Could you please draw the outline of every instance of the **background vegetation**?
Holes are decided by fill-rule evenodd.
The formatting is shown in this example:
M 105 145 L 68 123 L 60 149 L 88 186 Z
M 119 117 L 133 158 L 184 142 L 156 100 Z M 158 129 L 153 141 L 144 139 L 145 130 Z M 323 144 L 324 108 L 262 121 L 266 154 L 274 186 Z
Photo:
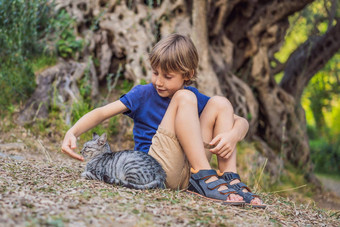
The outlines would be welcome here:
M 312 160 L 315 165 L 315 172 L 327 173 L 336 175 L 340 174 L 340 139 L 340 53 L 337 53 L 326 65 L 326 66 L 313 77 L 303 95 L 302 100 L 302 104 L 306 114 L 307 128 L 311 152 L 311 156 Z M 327 9 L 329 6 L 327 1 L 316 1 L 302 11 L 290 17 L 290 29 L 286 36 L 286 40 L 283 46 L 276 56 L 281 62 L 285 62 L 293 51 L 310 37 L 326 33 L 329 21 Z M 277 80 L 281 79 L 283 73 L 276 75 Z
M 132 62 L 121 53 L 108 58 L 115 63 L 110 66 L 110 70 L 99 83 L 99 98 L 94 101 L 92 94 L 91 70 L 95 67 L 100 68 L 101 60 L 96 51 L 102 51 L 102 45 L 92 52 L 85 62 L 84 51 L 89 44 L 84 34 L 79 32 L 82 26 L 91 28 L 85 32 L 94 33 L 98 30 L 100 18 L 106 12 L 101 12 L 92 18 L 87 15 L 82 25 L 64 9 L 55 10 L 55 5 L 44 0 L 18 0 L 0 1 L 0 170 L 0 224 L 11 226 L 62 226 L 66 225 L 107 226 L 115 225 L 152 226 L 227 226 L 231 225 L 268 226 L 295 225 L 299 226 L 314 225 L 339 226 L 340 215 L 338 211 L 324 210 L 320 208 L 322 203 L 324 208 L 338 209 L 340 203 L 336 197 L 326 192 L 313 190 L 315 186 L 307 181 L 303 172 L 291 163 L 285 163 L 280 166 L 269 162 L 266 156 L 261 154 L 259 147 L 264 146 L 259 142 L 243 142 L 238 145 L 238 170 L 243 179 L 269 206 L 264 210 L 231 207 L 209 202 L 174 190 L 160 190 L 138 191 L 110 185 L 95 181 L 89 181 L 79 177 L 84 168 L 84 164 L 67 157 L 60 152 L 60 144 L 67 129 L 82 116 L 94 108 L 110 102 L 131 89 L 135 82 L 126 78 L 124 63 Z M 328 63 L 310 82 L 302 98 L 302 104 L 305 109 L 311 150 L 311 157 L 317 172 L 339 175 L 340 123 L 339 78 L 340 59 L 338 53 Z M 42 119 L 36 118 L 38 110 L 34 109 L 34 121 L 23 126 L 16 123 L 21 110 L 37 86 L 36 82 L 40 74 L 58 63 L 67 61 L 84 63 L 85 69 L 82 78 L 75 82 L 80 96 L 76 101 L 65 100 L 72 105 L 60 105 L 60 100 L 57 83 L 51 83 L 51 102 L 48 108 L 48 116 Z M 324 7 L 330 1 L 318 0 L 290 18 L 290 26 L 283 46 L 275 57 L 281 62 L 285 62 L 294 50 L 313 35 L 325 34 L 327 28 L 328 14 Z M 109 139 L 113 150 L 133 148 L 132 133 L 132 121 L 126 117 L 116 116 L 104 122 L 81 137 L 78 141 L 78 150 L 94 131 L 100 134 L 106 132 L 111 135 Z M 126 0 L 116 7 L 116 12 L 124 8 L 126 14 L 119 16 L 119 21 L 123 23 L 134 17 L 137 10 L 135 3 L 139 2 L 150 9 L 159 7 L 163 1 L 134 1 Z M 166 25 L 165 21 L 170 23 L 171 17 L 182 16 L 180 6 L 173 13 L 162 16 L 154 28 L 158 37 L 161 33 L 160 27 Z M 279 178 L 274 180 L 270 173 L 264 170 L 269 164 L 281 174 Z M 134 26 L 148 27 L 148 21 L 152 21 L 152 14 L 148 14 L 145 20 L 138 20 Z M 136 60 L 143 66 L 142 74 L 147 70 L 142 57 Z M 104 33 L 97 33 L 94 39 L 105 39 Z M 283 75 L 278 73 L 275 77 L 278 83 Z M 253 7 L 245 4 L 241 9 Z M 211 162 L 216 168 L 216 158 Z M 115 2 L 102 0 L 98 3 Z M 145 80 L 141 79 L 138 83 L 145 84 Z M 284 156 L 284 152 L 279 151 L 279 156 Z M 257 1 L 262 4 L 270 1 Z M 131 17 L 124 22 L 124 17 Z M 243 38 L 240 46 L 244 45 Z M 247 14 L 248 10 L 241 12 Z
M 2 92 L 0 97 L 1 113 L 2 117 L 8 116 L 21 106 L 34 90 L 35 86 L 35 76 L 45 68 L 55 64 L 59 58 L 77 60 L 84 46 L 84 41 L 76 38 L 75 20 L 63 9 L 55 13 L 53 5 L 43 0 L 26 1 L 22 0 L 14 0 L 12 1 L 0 1 L 0 60 L 1 64 L 0 73 L 0 88 Z M 331 173 L 336 174 L 340 173 L 340 130 L 339 71 L 340 65 L 339 54 L 336 54 L 328 63 L 310 82 L 301 101 L 306 112 L 312 158 L 316 172 Z M 319 0 L 309 6 L 299 13 L 290 18 L 291 27 L 287 35 L 285 44 L 276 55 L 283 63 L 294 50 L 310 36 L 325 33 L 327 26 L 326 13 L 323 1 Z M 75 122 L 86 113 L 97 106 L 107 103 L 111 94 L 116 96 L 126 92 L 132 87 L 133 83 L 121 77 L 121 67 L 115 75 L 109 74 L 106 86 L 102 84 L 102 101 L 93 104 L 90 99 L 91 87 L 85 75 L 79 85 L 80 92 L 82 99 L 72 106 L 71 124 Z M 62 115 L 62 110 L 54 105 L 50 110 L 50 119 L 39 122 L 32 128 L 47 134 L 48 128 L 52 125 L 62 133 L 70 126 L 66 124 Z M 100 133 L 108 130 L 111 135 L 116 135 L 118 131 L 120 118 L 111 118 L 108 124 L 97 127 L 87 134 L 83 140 L 88 139 L 93 131 Z M 259 182 L 256 176 L 262 175 L 263 169 L 258 169 L 253 178 L 253 185 Z M 292 186 L 298 186 L 303 180 L 298 180 Z M 278 82 L 283 75 L 276 75 Z

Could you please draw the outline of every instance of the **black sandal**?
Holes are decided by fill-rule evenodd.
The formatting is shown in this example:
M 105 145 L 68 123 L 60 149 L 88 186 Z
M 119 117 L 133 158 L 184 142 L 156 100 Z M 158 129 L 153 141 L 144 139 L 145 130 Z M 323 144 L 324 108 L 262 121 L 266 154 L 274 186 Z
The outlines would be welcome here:
M 241 182 L 241 179 L 239 175 L 239 174 L 231 172 L 226 172 L 221 175 L 219 174 L 220 179 L 226 180 L 228 188 L 232 188 L 236 190 L 238 194 L 244 198 L 246 204 L 252 207 L 257 208 L 266 208 L 267 205 L 263 204 L 251 204 L 251 201 L 255 198 L 260 198 L 259 196 L 251 192 L 251 191 L 247 185 Z M 237 178 L 240 182 L 235 184 L 230 184 L 231 181 L 236 180 Z M 243 188 L 244 189 L 248 190 L 248 192 L 243 192 Z
M 201 170 L 195 173 L 191 174 L 191 176 L 189 182 L 189 186 L 186 192 L 190 193 L 203 197 L 203 198 L 218 202 L 222 202 L 223 204 L 234 205 L 242 205 L 245 203 L 244 201 L 238 202 L 227 201 L 229 195 L 232 194 L 237 194 L 237 191 L 231 188 L 226 189 L 224 190 L 218 191 L 218 188 L 223 185 L 227 186 L 227 182 L 225 180 L 221 179 L 208 183 L 206 183 L 206 180 L 213 176 L 219 177 L 218 176 L 215 170 L 211 169 L 212 170 Z M 192 168 L 192 172 L 196 172 L 193 170 Z

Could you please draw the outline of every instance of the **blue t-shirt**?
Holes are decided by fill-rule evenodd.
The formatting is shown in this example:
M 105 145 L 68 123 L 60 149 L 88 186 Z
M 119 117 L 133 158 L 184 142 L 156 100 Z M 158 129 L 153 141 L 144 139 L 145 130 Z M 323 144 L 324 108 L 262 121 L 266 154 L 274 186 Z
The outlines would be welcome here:
M 170 103 L 171 98 L 166 98 L 159 96 L 151 82 L 150 84 L 144 85 L 137 85 L 126 94 L 120 97 L 120 101 L 130 110 L 124 113 L 124 114 L 130 117 L 134 120 L 134 126 L 133 130 L 135 146 L 134 150 L 142 151 L 147 153 L 151 145 L 153 136 L 154 136 L 161 122 Z M 196 88 L 188 86 L 183 88 L 190 90 L 196 95 L 197 99 L 198 107 L 198 112 L 200 116 L 205 106 L 209 99 L 209 97 L 200 93 Z

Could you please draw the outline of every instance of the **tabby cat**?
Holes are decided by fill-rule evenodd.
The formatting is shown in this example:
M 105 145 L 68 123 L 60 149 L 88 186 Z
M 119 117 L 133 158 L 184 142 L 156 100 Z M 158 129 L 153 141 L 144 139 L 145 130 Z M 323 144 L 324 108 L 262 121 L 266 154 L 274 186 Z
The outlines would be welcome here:
M 166 174 L 159 163 L 152 157 L 146 153 L 139 151 L 131 150 L 127 150 L 115 152 L 112 152 L 108 143 L 107 142 L 107 137 L 105 133 L 101 136 L 99 136 L 95 133 L 93 133 L 93 139 L 85 143 L 81 152 L 85 159 L 88 162 L 81 176 L 87 179 L 91 179 L 103 181 L 107 183 L 121 185 L 129 188 L 140 189 L 163 188 L 165 187 Z

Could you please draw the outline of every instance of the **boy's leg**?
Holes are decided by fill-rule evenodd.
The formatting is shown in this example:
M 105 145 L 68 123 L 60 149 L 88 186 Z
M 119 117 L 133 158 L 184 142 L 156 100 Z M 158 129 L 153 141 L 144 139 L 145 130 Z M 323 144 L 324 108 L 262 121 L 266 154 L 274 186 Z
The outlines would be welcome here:
M 200 120 L 202 134 L 204 142 L 208 143 L 216 136 L 221 133 L 226 132 L 232 129 L 234 124 L 234 112 L 232 106 L 228 100 L 224 97 L 214 96 L 208 102 L 201 115 Z M 228 159 L 221 158 L 217 155 L 219 171 L 223 173 L 224 172 L 232 172 L 237 173 L 236 160 L 236 148 Z M 251 203 L 254 204 L 262 204 L 260 198 L 254 198 Z M 239 183 L 239 180 L 235 180 L 230 183 L 232 184 Z
M 179 90 L 174 95 L 166 112 L 159 127 L 168 131 L 175 133 L 180 143 L 189 162 L 194 169 L 197 170 L 211 169 L 204 147 L 203 142 L 200 124 L 200 120 L 198 116 L 197 103 L 197 99 L 194 93 L 190 91 L 186 90 Z M 242 197 L 235 194 L 232 194 L 228 196 L 230 201 L 243 201 Z M 217 177 L 212 177 L 206 181 L 208 182 L 212 182 L 218 179 Z M 221 186 L 218 190 L 223 190 L 228 188 L 226 186 Z
M 165 114 L 160 125 L 160 127 L 167 130 L 167 131 L 175 133 L 192 167 L 196 170 L 207 169 L 211 169 L 210 164 L 206 156 L 201 133 L 200 125 L 200 121 L 198 116 L 197 103 L 197 99 L 194 93 L 190 91 L 186 90 L 180 90 L 175 93 Z
M 221 133 L 231 130 L 234 124 L 234 112 L 232 107 L 229 101 L 225 97 L 214 96 L 209 100 L 202 113 L 200 119 L 201 128 L 203 140 L 205 143 L 209 143 L 214 137 Z M 229 159 L 224 159 L 217 156 L 219 168 L 221 172 L 237 172 L 236 165 L 236 152 L 234 151 Z

